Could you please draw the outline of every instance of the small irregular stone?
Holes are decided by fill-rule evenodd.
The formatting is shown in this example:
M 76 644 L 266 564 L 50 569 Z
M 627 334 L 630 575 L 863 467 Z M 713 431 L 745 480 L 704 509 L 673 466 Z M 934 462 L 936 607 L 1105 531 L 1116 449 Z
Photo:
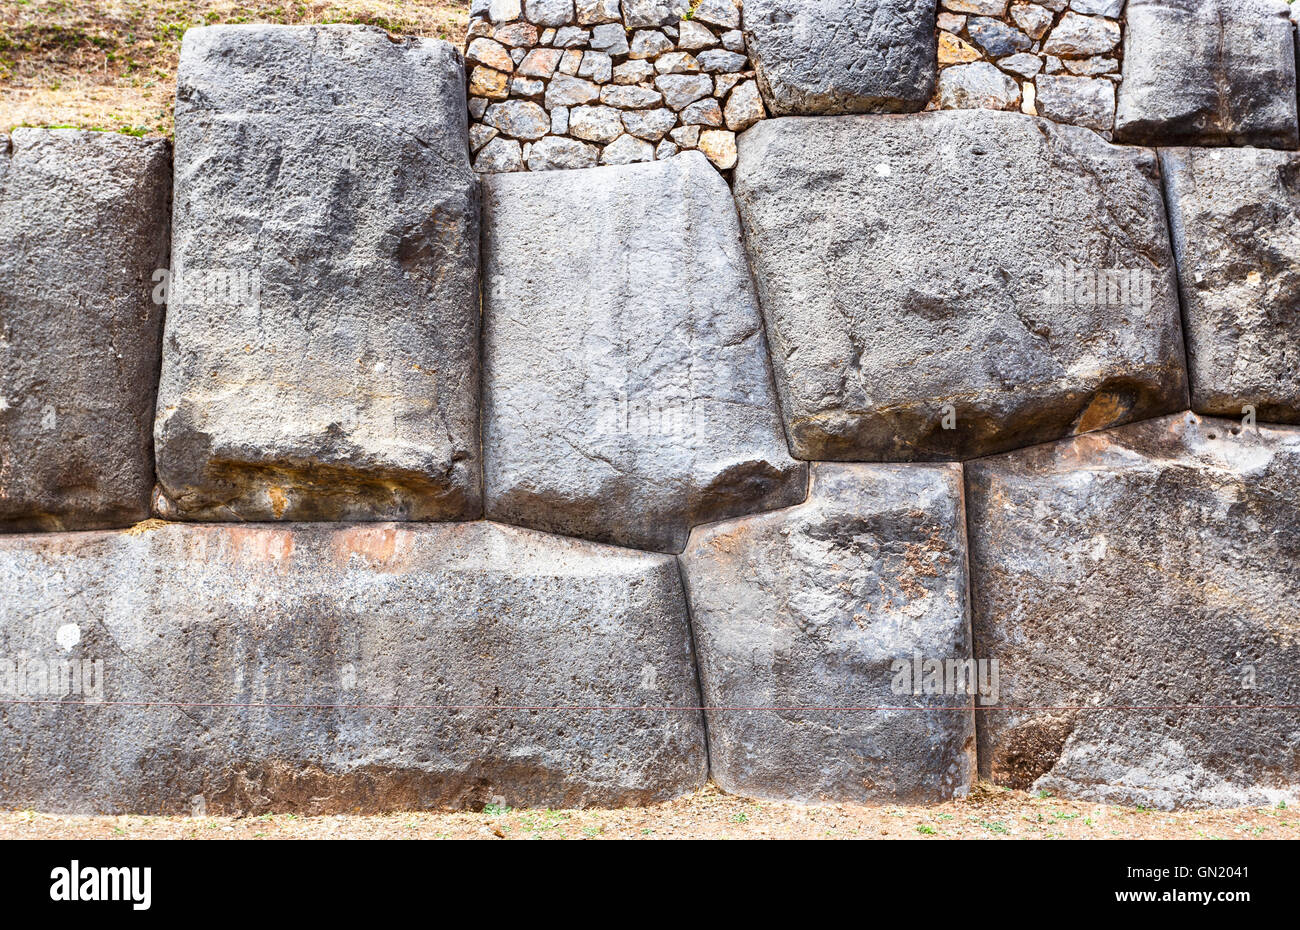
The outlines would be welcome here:
M 527 166 L 530 171 L 541 171 L 561 169 L 571 169 L 591 167 L 597 164 L 600 152 L 596 146 L 560 136 L 546 136 L 533 144 L 527 156 Z
M 665 101 L 670 108 L 679 111 L 691 103 L 710 95 L 713 90 L 713 82 L 710 76 L 703 74 L 696 75 L 660 75 L 655 78 L 655 87 L 664 94 Z
M 624 134 L 605 146 L 601 154 L 601 163 L 605 165 L 619 165 L 652 161 L 654 157 L 654 147 L 652 143 L 635 137 L 629 134 Z
M 701 131 L 698 145 L 698 149 L 706 155 L 716 168 L 722 170 L 728 170 L 735 166 L 738 156 L 735 133 L 728 130 L 714 129 Z
M 575 107 L 570 110 L 569 123 L 569 133 L 576 138 L 599 143 L 611 142 L 623 132 L 622 114 L 619 110 L 608 106 L 593 106 L 585 105 Z

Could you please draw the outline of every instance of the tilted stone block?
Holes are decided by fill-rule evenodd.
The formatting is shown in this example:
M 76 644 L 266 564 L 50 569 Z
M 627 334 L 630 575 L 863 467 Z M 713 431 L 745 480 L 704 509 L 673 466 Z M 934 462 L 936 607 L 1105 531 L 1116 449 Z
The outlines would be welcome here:
M 1300 143 L 1297 115 L 1296 53 L 1288 5 L 1280 0 L 1128 0 L 1122 81 L 1119 90 L 1115 129 L 1116 141 L 1161 145 L 1255 145 L 1295 149 Z
M 154 300 L 155 272 L 167 266 L 170 177 L 169 144 L 110 133 L 22 128 L 0 141 L 0 531 L 56 530 L 128 525 L 148 517 L 153 482 L 152 429 L 163 304 Z
M 480 806 L 498 797 L 515 806 L 627 805 L 669 798 L 703 785 L 706 775 L 704 731 L 679 570 L 672 557 L 630 552 L 482 522 L 467 524 L 395 524 L 266 526 L 168 525 L 136 531 L 0 537 L 0 756 L 0 806 L 57 811 L 121 813 L 304 811 L 318 813 Z
M 813 465 L 809 501 L 793 508 L 696 528 L 682 556 L 707 715 L 712 778 L 725 790 L 758 797 L 805 801 L 870 801 L 931 802 L 966 793 L 975 773 L 974 726 L 970 688 L 944 690 L 942 680 L 909 675 L 927 662 L 969 670 L 971 657 L 961 465 Z
M 765 120 L 743 135 L 734 184 L 764 315 L 792 451 L 800 459 L 929 460 L 973 457 L 1186 408 L 1186 378 L 1173 262 L 1154 152 L 1109 145 L 1093 132 L 1009 112 L 955 111 L 896 116 Z
M 1241 418 L 1247 406 L 1254 406 L 1258 420 L 1300 423 L 1300 236 L 1300 154 L 1248 148 L 1244 149 L 1167 149 L 1160 151 L 1183 301 L 1192 405 L 1197 412 Z
M 728 186 L 698 152 L 651 164 L 484 178 L 484 442 L 486 507 L 493 519 L 617 544 L 679 552 L 693 524 L 798 502 L 806 491 L 806 467 L 789 458 L 777 411 L 760 320 Z
M 1105 802 L 1157 807 L 1273 805 L 1300 788 L 1300 732 L 1293 707 L 1300 704 L 1300 497 L 1300 428 L 1240 429 L 1237 421 L 1200 418 L 1186 413 L 967 464 L 976 656 L 999 661 L 1002 711 L 979 713 L 980 773 L 998 784 Z
M 434 40 L 391 41 L 379 28 L 226 26 L 189 30 L 182 45 L 176 112 L 176 192 L 172 296 L 167 319 L 156 431 L 161 515 L 215 520 L 392 519 L 457 519 L 481 513 L 477 424 L 478 344 L 478 192 L 468 161 L 463 63 L 453 46 Z
M 937 73 L 936 0 L 854 0 L 831 4 L 818 0 L 747 0 L 744 6 L 744 34 L 768 110 L 775 115 L 831 114 L 914 111 L 922 109 L 933 95 Z

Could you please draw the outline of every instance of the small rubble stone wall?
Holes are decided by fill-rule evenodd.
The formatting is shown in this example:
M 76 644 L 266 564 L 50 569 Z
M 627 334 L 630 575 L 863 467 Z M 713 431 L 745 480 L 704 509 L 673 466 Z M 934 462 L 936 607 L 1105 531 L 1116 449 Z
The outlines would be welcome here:
M 1163 808 L 1300 804 L 1300 130 L 1293 25 L 1278 0 L 1128 0 L 1114 141 L 1087 127 L 989 107 L 925 110 L 942 78 L 934 41 L 941 16 L 966 15 L 959 39 L 999 3 L 749 1 L 741 27 L 752 69 L 671 73 L 707 3 L 495 2 L 474 8 L 482 38 L 528 58 L 584 30 L 577 74 L 553 73 L 541 104 L 508 94 L 481 109 L 536 106 L 551 127 L 545 96 L 560 78 L 663 94 L 666 80 L 735 74 L 755 85 L 770 116 L 738 133 L 733 167 L 701 151 L 568 171 L 474 172 L 497 141 L 543 168 L 536 146 L 500 130 L 472 153 L 466 91 L 479 65 L 439 40 L 393 39 L 373 27 L 225 26 L 190 30 L 180 49 L 174 149 L 159 141 L 68 130 L 18 129 L 0 146 L 0 806 L 86 813 L 632 805 L 720 786 L 764 798 L 810 801 L 937 802 L 969 791 L 977 778 L 1061 795 Z M 619 84 L 615 55 L 590 45 L 600 25 L 612 36 L 676 30 L 652 80 Z M 1093 3 L 1055 10 L 1039 53 L 1072 16 L 1104 16 Z M 581 77 L 582 62 L 599 51 L 610 80 Z
M 476 171 L 486 173 L 587 167 L 664 159 L 686 150 L 700 149 L 719 169 L 730 169 L 736 160 L 735 135 L 764 117 L 764 107 L 746 51 L 738 0 L 621 0 L 534 0 L 474 0 L 466 43 L 471 143 Z
M 1100 131 L 1109 139 L 1115 121 L 1117 85 L 1122 81 L 1123 0 L 941 0 L 942 10 L 937 17 L 939 74 L 937 91 L 930 109 L 980 108 L 1014 110 Z

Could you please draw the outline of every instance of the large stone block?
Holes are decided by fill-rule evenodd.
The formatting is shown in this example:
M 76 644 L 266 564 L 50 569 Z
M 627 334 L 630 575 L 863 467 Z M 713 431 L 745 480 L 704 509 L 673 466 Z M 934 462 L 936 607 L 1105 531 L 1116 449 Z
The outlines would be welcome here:
M 1205 419 L 1186 413 L 967 464 L 976 655 L 999 661 L 1002 710 L 979 714 L 980 773 L 1002 785 L 1050 790 L 1061 795 L 1152 807 L 1272 805 L 1300 791 L 1300 615 L 1300 428 L 1239 429 L 1236 421 Z
M 1018 114 L 971 110 L 895 116 L 764 120 L 742 137 L 734 187 L 746 233 L 792 449 L 798 459 L 930 460 L 973 457 L 1186 408 L 1186 379 L 1174 270 L 1154 152 L 1106 144 L 1096 133 Z
M 1300 235 L 1300 154 L 1262 149 L 1173 149 L 1160 151 L 1183 302 L 1192 405 L 1197 412 L 1241 418 L 1250 405 L 1260 420 L 1300 423 Z
M 298 810 L 318 813 L 479 806 L 499 796 L 512 806 L 637 805 L 700 788 L 706 776 L 704 732 L 679 571 L 672 557 L 630 552 L 477 521 L 470 524 L 394 524 L 266 526 L 168 525 L 136 531 L 0 537 L 0 732 L 0 806 L 74 812 L 219 813 Z
M 744 7 L 744 31 L 758 81 L 769 111 L 775 115 L 832 114 L 917 111 L 923 108 L 933 95 L 937 75 L 936 0 L 855 0 L 833 3 L 813 0 L 746 0 Z
M 658 163 L 485 178 L 484 401 L 485 498 L 493 519 L 619 544 L 679 552 L 693 524 L 798 502 L 806 491 L 806 468 L 789 457 L 777 412 L 761 324 L 728 186 L 702 155 L 693 152 Z
M 153 482 L 152 428 L 163 305 L 153 300 L 154 272 L 167 267 L 170 158 L 168 143 L 109 133 L 23 128 L 0 140 L 0 531 L 51 530 L 129 525 L 148 516 Z
M 1122 80 L 1119 93 L 1114 135 L 1118 141 L 1160 145 L 1254 145 L 1295 149 L 1300 143 L 1297 115 L 1296 51 L 1288 5 L 1282 0 L 1128 0 Z
M 213 520 L 456 519 L 481 513 L 477 422 L 478 346 L 478 190 L 468 160 L 463 64 L 454 47 L 436 40 L 391 40 L 376 27 L 224 26 L 190 30 L 183 41 L 178 81 L 173 275 L 156 424 L 160 515 Z
M 792 508 L 697 528 L 682 555 L 708 723 L 712 778 L 725 790 L 759 797 L 808 801 L 935 801 L 966 793 L 975 771 L 973 699 L 968 691 L 937 693 L 916 689 L 920 679 L 900 689 L 899 668 L 910 671 L 920 663 L 967 664 L 971 657 L 961 466 L 816 464 L 808 502 Z

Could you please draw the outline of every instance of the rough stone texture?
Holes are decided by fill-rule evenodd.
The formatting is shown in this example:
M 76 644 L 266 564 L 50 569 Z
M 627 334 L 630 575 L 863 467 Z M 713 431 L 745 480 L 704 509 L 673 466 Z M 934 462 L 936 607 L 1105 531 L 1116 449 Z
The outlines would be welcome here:
M 1123 0 L 1083 0 L 1067 5 L 1066 0 L 1049 0 L 1045 2 L 977 3 L 944 3 L 948 11 L 937 18 L 939 75 L 937 93 L 926 109 L 1018 109 L 1023 113 L 1096 130 L 1109 141 L 1115 118 L 1115 86 L 1121 79 L 1118 48 L 1124 30 L 1119 18 Z
M 529 0 L 519 9 L 530 21 L 492 23 L 490 7 L 472 8 L 465 53 L 469 85 L 470 134 L 475 170 L 481 173 L 546 170 L 669 158 L 696 144 L 719 169 L 729 169 L 735 158 L 734 133 L 766 116 L 739 26 L 741 12 L 736 0 L 632 0 L 622 5 L 616 0 Z M 664 138 L 670 131 L 698 124 L 727 130 L 719 135 L 696 136 L 690 144 Z M 546 142 L 539 156 L 532 151 L 538 140 Z M 497 133 L 518 141 L 496 140 Z
M 808 0 L 746 0 L 744 14 L 744 32 L 767 107 L 776 115 L 831 114 L 914 111 L 922 109 L 934 91 L 936 70 L 935 0 L 850 0 L 841 4 Z
M 693 524 L 795 503 L 805 495 L 806 468 L 790 459 L 781 431 L 760 322 L 728 187 L 700 154 L 687 152 L 666 162 L 540 175 L 495 176 L 485 180 L 484 385 L 485 492 L 489 514 L 503 521 L 642 548 L 679 552 Z
M 1246 405 L 1255 406 L 1258 420 L 1300 423 L 1300 236 L 1300 154 L 1262 149 L 1174 149 L 1160 151 L 1170 213 L 1173 247 L 1177 258 L 1183 304 L 1192 405 L 1199 412 L 1241 418 Z
M 1297 124 L 1296 50 L 1287 5 L 1279 0 L 1129 0 L 1127 7 L 1128 34 L 1124 46 L 1124 82 L 1120 85 L 1115 138 L 1127 142 L 1167 145 L 1255 145 L 1293 149 L 1300 145 Z
M 966 793 L 975 772 L 974 727 L 971 696 L 898 694 L 892 686 L 895 659 L 911 664 L 917 651 L 932 660 L 971 658 L 969 619 L 961 466 L 840 465 L 814 464 L 809 500 L 801 506 L 695 529 L 682 556 L 706 708 L 712 777 L 723 790 L 755 797 L 810 802 L 872 801 L 931 802 Z M 917 711 L 860 709 L 916 705 Z
M 767 328 L 791 448 L 798 459 L 891 461 L 967 458 L 1167 413 L 1186 406 L 1186 385 L 1174 268 L 1153 152 L 1110 145 L 1089 131 L 1010 113 L 970 110 L 871 118 L 765 120 L 742 136 L 734 184 Z M 1101 276 L 1150 285 L 1096 293 L 1083 287 Z M 956 428 L 943 428 L 950 411 Z
M 383 30 L 366 27 L 225 26 L 188 30 L 182 46 L 176 106 L 176 197 L 173 238 L 173 269 L 182 276 L 168 308 L 155 434 L 161 515 L 220 520 L 323 519 L 454 519 L 480 513 L 477 413 L 478 255 L 477 187 L 468 163 L 463 70 L 455 48 L 437 40 L 391 41 Z M 233 271 L 240 287 L 212 286 Z M 479 155 L 508 143 L 496 138 Z
M 1038 115 L 1059 122 L 1082 126 L 1100 131 L 1107 131 L 1113 126 L 1115 115 L 1115 86 L 1107 78 L 1094 78 L 1063 75 L 1042 75 L 1036 82 Z
M 181 813 L 200 805 L 212 814 L 300 811 L 318 813 L 480 806 L 498 797 L 513 807 L 641 804 L 696 789 L 706 778 L 704 735 L 679 570 L 671 557 L 634 553 L 482 522 L 451 525 L 164 526 L 140 531 L 0 537 L 0 583 L 9 595 L 0 604 L 0 685 L 35 700 L 58 701 L 35 672 L 64 662 L 103 661 L 100 691 L 68 695 L 64 704 L 0 704 L 0 805 L 89 813 Z M 14 687 L 14 662 L 26 660 L 22 687 Z M 124 706 L 108 702 L 155 702 L 154 706 Z
M 1300 704 L 1300 572 L 1300 511 L 1295 490 L 1300 481 L 1300 430 L 1289 428 L 1238 429 L 1238 422 L 1184 414 L 968 464 L 975 654 L 999 660 L 1002 712 L 979 714 L 980 774 L 1000 783 L 1104 802 L 1163 808 L 1190 806 L 1271 806 L 1300 790 L 1300 735 L 1294 710 L 1226 709 Z
M 151 293 L 162 284 L 153 274 L 167 266 L 170 164 L 168 143 L 113 134 L 62 130 L 15 129 L 11 138 L 0 137 L 0 531 L 74 529 L 131 524 L 148 516 L 153 483 L 152 428 L 163 306 Z

